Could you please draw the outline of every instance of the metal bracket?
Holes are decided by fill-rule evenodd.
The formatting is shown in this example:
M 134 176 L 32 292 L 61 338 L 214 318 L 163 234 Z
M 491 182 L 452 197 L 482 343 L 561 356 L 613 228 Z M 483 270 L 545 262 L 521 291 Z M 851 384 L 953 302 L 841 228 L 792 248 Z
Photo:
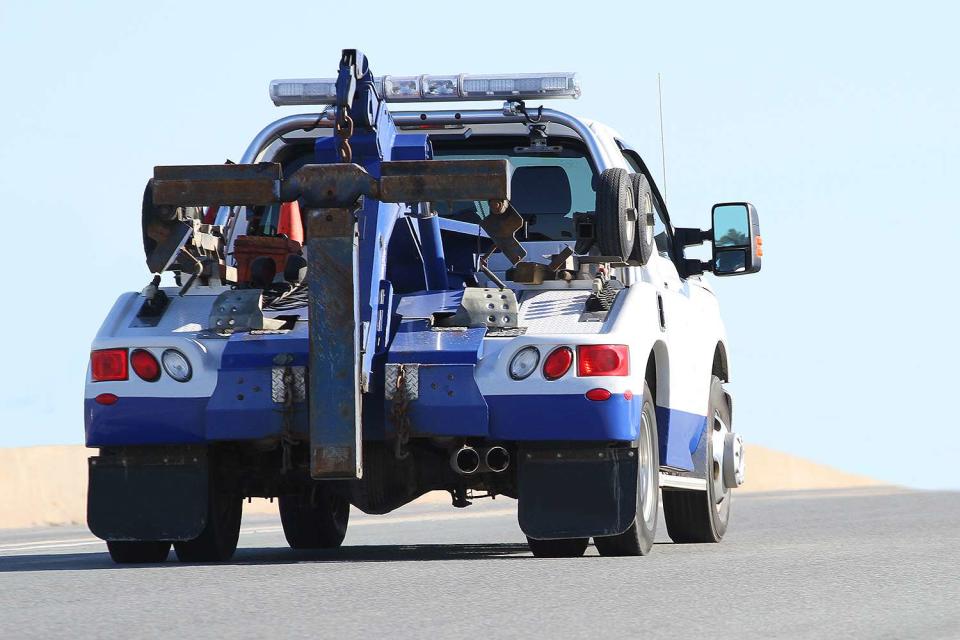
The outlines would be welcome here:
M 470 287 L 463 290 L 463 295 L 458 310 L 452 315 L 444 317 L 434 314 L 434 325 L 440 327 L 485 327 L 489 329 L 509 329 L 518 327 L 518 303 L 515 292 L 509 289 L 502 289 Z
M 262 309 L 262 292 L 258 289 L 242 289 L 225 292 L 217 296 L 211 309 L 208 322 L 208 328 L 213 331 L 222 332 L 234 332 L 267 329 L 278 329 L 283 326 L 283 321 L 263 317 Z

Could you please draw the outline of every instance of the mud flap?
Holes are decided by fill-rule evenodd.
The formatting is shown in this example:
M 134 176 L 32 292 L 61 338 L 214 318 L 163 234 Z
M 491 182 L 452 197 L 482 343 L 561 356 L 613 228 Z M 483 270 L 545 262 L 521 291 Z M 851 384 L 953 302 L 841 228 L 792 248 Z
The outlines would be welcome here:
M 200 535 L 206 525 L 208 493 L 208 466 L 206 457 L 201 454 L 180 454 L 118 455 L 90 457 L 88 463 L 89 477 L 87 513 L 88 525 L 92 533 L 102 539 L 111 541 L 190 540 Z
M 518 515 L 520 528 L 527 536 L 540 539 L 573 538 L 616 535 L 624 532 L 630 527 L 636 515 L 638 464 L 635 450 L 624 448 L 599 448 L 567 450 L 521 450 L 519 472 L 519 500 Z

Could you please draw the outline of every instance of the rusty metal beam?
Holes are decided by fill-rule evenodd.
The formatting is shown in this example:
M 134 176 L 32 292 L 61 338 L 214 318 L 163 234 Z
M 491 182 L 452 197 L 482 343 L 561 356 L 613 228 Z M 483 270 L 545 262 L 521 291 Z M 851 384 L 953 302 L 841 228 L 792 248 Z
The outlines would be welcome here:
M 360 417 L 360 341 L 358 317 L 358 246 L 354 208 L 307 209 L 307 240 L 310 355 L 309 360 L 309 413 L 311 460 L 310 469 L 312 478 L 362 478 L 362 431 Z
M 510 166 L 507 160 L 429 160 L 425 161 L 401 161 L 385 162 L 381 163 L 380 200 L 388 202 L 442 202 L 456 200 L 508 200 L 510 195 Z
M 153 197 L 155 205 L 188 206 L 243 205 L 251 206 L 266 205 L 279 202 L 281 178 L 281 166 L 275 162 L 249 165 L 230 164 L 212 165 L 160 166 L 154 167 Z

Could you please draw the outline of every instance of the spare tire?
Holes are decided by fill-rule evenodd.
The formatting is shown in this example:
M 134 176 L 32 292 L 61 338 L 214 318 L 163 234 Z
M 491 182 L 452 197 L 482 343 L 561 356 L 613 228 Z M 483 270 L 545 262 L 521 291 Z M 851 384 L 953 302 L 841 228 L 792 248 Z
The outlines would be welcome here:
M 633 252 L 636 233 L 636 206 L 631 179 L 627 171 L 619 168 L 604 170 L 599 179 L 596 194 L 597 239 L 602 256 L 616 257 L 625 262 Z
M 653 253 L 655 248 L 654 231 L 654 219 L 655 211 L 652 191 L 646 176 L 640 173 L 635 173 L 630 176 L 635 199 L 636 221 L 636 228 L 634 248 L 630 258 L 641 265 L 645 265 Z

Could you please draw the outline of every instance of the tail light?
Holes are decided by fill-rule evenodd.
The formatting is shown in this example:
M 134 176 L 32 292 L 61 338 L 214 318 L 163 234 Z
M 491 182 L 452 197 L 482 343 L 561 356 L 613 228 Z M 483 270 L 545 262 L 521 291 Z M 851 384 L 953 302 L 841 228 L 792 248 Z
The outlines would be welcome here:
M 583 345 L 578 347 L 578 376 L 626 376 L 629 372 L 629 351 L 627 345 Z
M 128 361 L 126 349 L 104 349 L 102 350 L 96 350 L 91 352 L 91 374 L 94 381 L 119 381 L 128 379 Z
M 138 376 L 146 381 L 152 382 L 158 380 L 160 376 L 160 366 L 158 361 L 154 355 L 145 349 L 135 349 L 130 355 L 130 362 L 131 366 Z
M 548 380 L 555 380 L 565 375 L 571 367 L 573 360 L 573 351 L 568 347 L 563 346 L 556 349 L 551 352 L 544 361 L 543 370 L 544 377 Z

